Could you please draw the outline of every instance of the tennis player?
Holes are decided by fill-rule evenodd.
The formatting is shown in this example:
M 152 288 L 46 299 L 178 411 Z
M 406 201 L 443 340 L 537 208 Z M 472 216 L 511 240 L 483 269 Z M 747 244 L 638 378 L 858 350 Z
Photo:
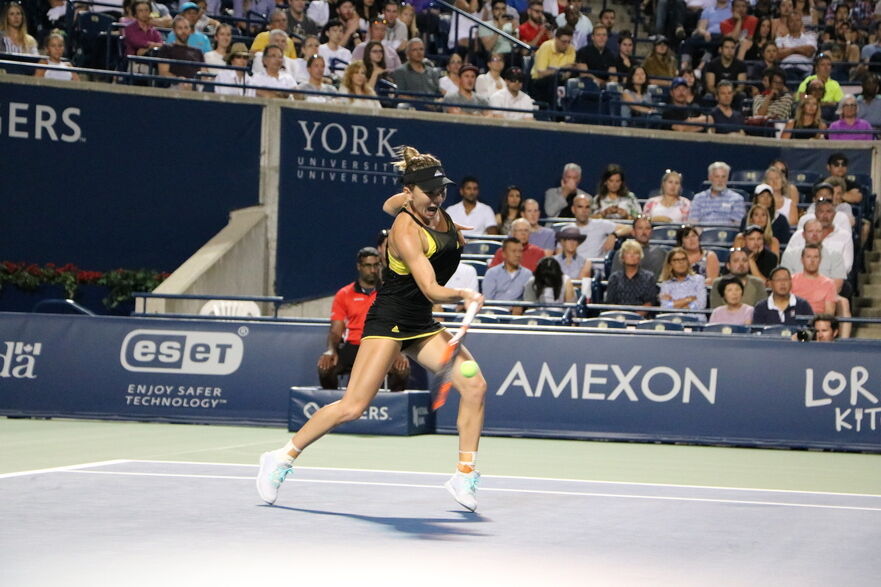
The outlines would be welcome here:
M 458 265 L 464 240 L 460 230 L 441 207 L 445 198 L 447 185 L 454 183 L 446 178 L 440 161 L 432 155 L 420 153 L 412 147 L 402 147 L 400 160 L 394 164 L 403 174 L 404 191 L 387 200 L 382 209 L 395 216 L 388 238 L 386 267 L 377 297 L 367 314 L 362 339 L 343 399 L 319 409 L 283 448 L 261 455 L 257 484 L 260 497 L 270 505 L 276 501 L 280 485 L 292 470 L 293 462 L 307 447 L 340 424 L 358 419 L 374 398 L 395 357 L 401 350 L 432 372 L 439 372 L 450 335 L 432 316 L 432 304 L 465 303 L 483 305 L 483 295 L 468 289 L 453 289 L 442 286 L 454 273 Z M 476 494 L 479 476 L 476 466 L 478 446 L 483 423 L 486 383 L 481 374 L 466 379 L 460 372 L 461 362 L 474 359 L 466 348 L 461 348 L 453 369 L 452 382 L 461 395 L 457 422 L 459 434 L 459 458 L 456 472 L 444 485 L 462 506 L 473 512 L 477 506 Z

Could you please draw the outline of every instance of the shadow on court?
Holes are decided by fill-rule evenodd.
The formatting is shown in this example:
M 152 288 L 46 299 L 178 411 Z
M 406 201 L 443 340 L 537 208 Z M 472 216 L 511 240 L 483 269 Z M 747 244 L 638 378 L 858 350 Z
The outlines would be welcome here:
M 458 538 L 491 536 L 490 534 L 476 530 L 473 525 L 491 521 L 477 513 L 465 512 L 449 512 L 459 516 L 444 519 L 417 517 L 395 517 L 373 516 L 333 511 L 318 510 L 285 506 L 260 504 L 258 507 L 281 509 L 299 513 L 338 517 L 371 523 L 386 527 L 390 530 L 406 533 L 423 540 L 454 540 Z

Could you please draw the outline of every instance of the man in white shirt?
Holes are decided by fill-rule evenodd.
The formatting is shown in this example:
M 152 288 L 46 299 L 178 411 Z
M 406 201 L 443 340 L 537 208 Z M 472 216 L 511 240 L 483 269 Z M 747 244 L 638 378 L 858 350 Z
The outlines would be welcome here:
M 402 21 L 398 20 L 399 4 L 397 0 L 388 0 L 385 4 L 383 10 L 383 15 L 387 23 L 387 30 L 385 38 L 391 48 L 397 51 L 402 49 L 404 43 L 408 40 L 409 36 L 407 27 Z
M 576 34 L 573 37 L 573 42 L 576 46 L 576 48 L 580 48 L 585 45 L 593 30 L 593 26 L 590 20 L 582 11 L 582 0 L 570 0 L 567 8 L 570 18 L 574 18 L 574 14 L 578 14 L 578 17 L 574 24 L 567 20 L 567 15 L 566 11 L 557 15 L 556 20 L 557 26 L 561 27 L 569 24 L 574 30 Z M 578 40 L 576 43 L 576 36 Z
M 629 235 L 632 230 L 630 226 L 616 224 L 611 221 L 603 219 L 590 219 L 591 198 L 577 194 L 573 200 L 572 207 L 575 219 L 575 227 L 588 238 L 578 246 L 577 254 L 588 259 L 594 259 L 602 257 L 609 251 L 613 249 L 618 236 Z
M 325 64 L 325 76 L 333 76 L 335 71 L 340 71 L 344 70 L 346 65 L 352 62 L 352 56 L 351 52 L 340 44 L 343 34 L 343 25 L 338 19 L 331 19 L 325 26 L 325 32 L 327 36 L 328 42 L 319 46 L 319 54 L 324 58 Z M 332 63 L 334 59 L 339 60 L 335 63 Z
M 522 91 L 525 75 L 519 67 L 512 67 L 503 75 L 507 89 L 500 90 L 490 95 L 489 102 L 490 106 L 531 111 L 529 112 L 492 111 L 492 117 L 511 119 L 533 119 L 534 102 L 531 97 Z
M 776 44 L 779 48 L 778 57 L 781 67 L 787 74 L 799 79 L 811 73 L 814 54 L 817 48 L 817 39 L 813 33 L 804 32 L 801 14 L 794 12 L 787 18 L 788 35 L 776 38 Z
M 496 224 L 495 215 L 491 207 L 478 201 L 479 195 L 479 182 L 476 177 L 466 176 L 460 183 L 459 191 L 462 201 L 445 209 L 455 223 L 461 226 L 468 226 L 471 230 L 464 230 L 462 235 L 469 236 L 488 234 L 498 234 L 498 229 Z
M 846 272 L 849 273 L 852 267 L 854 256 L 852 235 L 851 231 L 844 231 L 834 226 L 835 206 L 831 199 L 821 198 L 815 202 L 815 215 L 821 226 L 821 234 L 820 241 L 824 251 L 835 251 L 839 253 L 844 261 Z M 795 232 L 787 245 L 788 250 L 791 246 L 797 250 L 804 248 L 805 240 L 804 229 Z

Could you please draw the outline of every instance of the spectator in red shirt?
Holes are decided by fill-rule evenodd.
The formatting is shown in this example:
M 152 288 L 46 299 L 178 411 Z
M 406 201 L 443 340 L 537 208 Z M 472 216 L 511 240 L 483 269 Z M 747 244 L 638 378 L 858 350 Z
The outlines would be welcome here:
M 792 293 L 808 301 L 816 314 L 834 314 L 838 295 L 836 286 L 833 280 L 820 274 L 819 269 L 822 254 L 820 245 L 814 244 L 806 244 L 801 254 L 801 259 L 804 272 L 792 274 Z
M 317 362 L 320 385 L 326 389 L 337 389 L 339 384 L 339 376 L 350 373 L 360 344 L 367 313 L 376 296 L 376 290 L 380 283 L 381 264 L 379 251 L 372 247 L 365 247 L 358 251 L 357 260 L 358 279 L 339 290 L 334 297 L 330 319 L 331 325 L 327 339 L 327 348 Z M 391 391 L 403 391 L 406 387 L 410 372 L 409 360 L 400 352 L 388 373 L 388 384 Z
M 720 29 L 722 37 L 733 37 L 738 43 L 746 38 L 752 39 L 759 21 L 757 17 L 747 14 L 748 6 L 747 0 L 734 0 L 732 4 L 732 16 L 720 23 Z
M 552 38 L 551 31 L 543 11 L 543 2 L 540 0 L 530 0 L 527 11 L 527 20 L 519 28 L 519 36 L 520 40 L 525 42 L 535 48 L 539 47 L 542 43 Z
M 539 261 L 547 255 L 546 251 L 540 247 L 529 243 L 529 238 L 531 231 L 531 226 L 528 220 L 524 218 L 518 218 L 513 221 L 511 227 L 511 236 L 515 238 L 523 244 L 522 256 L 520 261 L 520 265 L 534 272 Z M 490 268 L 503 262 L 503 247 L 496 250 L 493 258 L 489 264 Z
M 149 0 L 135 0 L 131 9 L 135 17 L 135 21 L 125 27 L 123 35 L 126 56 L 133 55 L 143 55 L 152 49 L 162 47 L 163 40 L 160 34 L 151 24 L 151 6 Z

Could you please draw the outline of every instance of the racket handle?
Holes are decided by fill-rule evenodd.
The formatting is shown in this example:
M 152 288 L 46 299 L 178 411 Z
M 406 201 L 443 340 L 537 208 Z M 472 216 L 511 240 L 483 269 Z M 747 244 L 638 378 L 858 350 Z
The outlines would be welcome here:
M 463 321 L 463 322 L 467 324 L 471 322 L 479 310 L 479 303 L 473 302 L 468 305 Z

